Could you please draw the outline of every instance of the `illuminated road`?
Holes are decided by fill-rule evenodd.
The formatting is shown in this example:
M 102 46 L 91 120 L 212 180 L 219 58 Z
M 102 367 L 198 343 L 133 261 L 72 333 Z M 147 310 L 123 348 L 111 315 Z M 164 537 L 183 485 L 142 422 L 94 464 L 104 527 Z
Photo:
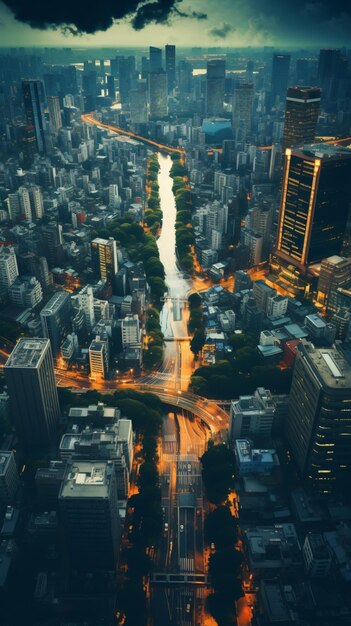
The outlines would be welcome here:
M 82 121 L 87 124 L 96 126 L 131 138 L 146 144 L 154 149 L 159 150 L 170 153 L 179 154 L 180 158 L 184 156 L 184 149 L 170 146 L 155 141 L 151 139 L 137 134 L 112 124 L 106 124 L 98 120 L 94 117 L 93 113 L 88 113 L 81 116 Z

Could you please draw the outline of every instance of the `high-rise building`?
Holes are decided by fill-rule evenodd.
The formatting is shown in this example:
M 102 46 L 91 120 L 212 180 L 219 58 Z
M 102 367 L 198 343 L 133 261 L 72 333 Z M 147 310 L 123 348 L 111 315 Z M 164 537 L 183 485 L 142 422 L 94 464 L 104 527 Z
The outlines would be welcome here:
M 240 131 L 240 140 L 245 140 L 251 130 L 252 120 L 252 112 L 254 93 L 254 87 L 253 83 L 238 83 L 235 87 L 232 106 L 233 106 L 232 116 L 233 128 L 236 134 Z
M 42 227 L 42 237 L 45 255 L 50 266 L 53 266 L 62 263 L 64 254 L 63 251 L 62 228 L 61 224 L 53 220 L 47 224 Z
M 128 57 L 119 57 L 119 89 L 120 99 L 123 105 L 129 101 L 129 95 L 133 78 L 135 77 L 135 56 L 130 56 Z
M 97 238 L 91 242 L 92 267 L 96 275 L 110 286 L 114 284 L 116 274 L 118 270 L 116 241 L 112 238 L 107 239 Z
M 161 70 L 158 72 L 153 72 L 149 74 L 149 107 L 150 117 L 156 119 L 166 117 L 168 113 L 168 105 L 167 98 L 168 94 L 167 85 L 167 73 Z
M 321 492 L 329 492 L 351 479 L 351 367 L 342 352 L 334 348 L 316 348 L 310 343 L 303 340 L 298 346 L 288 406 L 288 418 L 286 424 L 286 435 L 295 461 L 303 478 L 312 481 Z
M 130 118 L 132 124 L 146 124 L 148 120 L 147 99 L 147 80 L 138 80 L 134 81 L 133 85 L 130 91 Z
M 272 61 L 271 88 L 272 104 L 274 105 L 278 96 L 281 100 L 285 97 L 286 93 L 288 84 L 290 64 L 291 57 L 287 54 L 274 54 Z
M 40 153 L 44 153 L 47 151 L 46 138 L 46 122 L 44 113 L 45 107 L 45 95 L 43 82 L 39 80 L 31 80 L 27 79 L 22 81 L 22 89 L 24 101 L 24 107 L 28 126 L 34 126 L 37 150 Z
M 176 76 L 176 45 L 165 45 L 165 61 L 167 77 L 168 89 L 168 93 L 170 93 L 174 90 L 175 86 Z
M 60 411 L 54 373 L 54 364 L 49 339 L 34 339 L 21 338 L 16 345 L 4 367 L 10 402 L 11 413 L 21 445 L 27 448 L 38 445 L 48 444 L 52 440 L 59 419 Z
M 56 357 L 60 349 L 62 343 L 70 331 L 71 329 L 71 311 L 72 311 L 70 294 L 64 290 L 61 290 L 54 294 L 47 304 L 43 308 L 40 312 L 40 317 L 42 328 L 42 332 L 44 337 L 50 340 L 52 353 L 54 358 Z
M 6 294 L 8 289 L 14 282 L 19 275 L 15 251 L 12 246 L 0 246 L 0 295 Z
M 19 485 L 19 477 L 16 465 L 14 454 L 12 451 L 4 451 L 0 450 L 0 509 L 14 503 L 14 502 Z
M 48 96 L 47 100 L 48 102 L 48 107 L 50 120 L 52 129 L 56 132 L 62 127 L 62 123 L 60 105 L 59 96 Z
M 141 335 L 139 319 L 137 315 L 128 315 L 122 320 L 121 324 L 122 342 L 123 349 L 131 347 L 136 347 L 140 346 L 141 339 Z
M 36 185 L 32 185 L 29 189 L 30 204 L 32 213 L 32 216 L 36 219 L 41 219 L 44 214 L 44 210 L 43 195 L 40 187 Z
M 321 49 L 319 54 L 318 71 L 318 85 L 321 86 L 323 99 L 328 99 L 331 95 L 332 88 L 339 76 L 341 64 L 341 49 Z
M 59 506 L 62 518 L 65 539 L 71 564 L 78 566 L 108 569 L 115 569 L 117 560 L 120 530 L 115 469 L 112 462 L 74 460 L 67 465 L 59 496 Z
M 20 129 L 20 149 L 23 155 L 23 162 L 25 167 L 31 167 L 36 151 L 36 141 L 35 130 L 34 126 L 30 125 L 23 125 Z
M 330 295 L 332 291 L 350 284 L 351 282 L 351 258 L 345 258 L 335 255 L 322 260 L 321 265 L 318 282 L 317 293 L 318 301 L 325 306 L 329 312 L 334 312 L 329 301 Z
M 332 145 L 317 144 L 298 150 L 286 149 L 282 197 L 280 211 L 276 250 L 278 257 L 304 271 L 310 266 L 319 262 L 325 257 L 340 254 L 348 216 L 351 193 L 350 181 L 351 175 L 351 153 L 348 149 Z
M 93 379 L 103 379 L 107 376 L 109 368 L 109 344 L 107 338 L 101 338 L 100 336 L 96 336 L 89 346 L 89 354 L 90 374 Z
M 149 72 L 152 73 L 157 73 L 161 71 L 162 71 L 162 49 L 153 46 L 149 46 Z
M 120 204 L 120 200 L 118 186 L 117 184 L 110 184 L 109 187 L 109 207 L 113 209 L 119 208 Z
M 300 146 L 314 142 L 321 97 L 321 91 L 319 87 L 289 87 L 287 92 L 283 141 L 284 148 L 290 148 L 294 146 Z
M 209 117 L 220 117 L 223 112 L 223 108 L 225 89 L 225 59 L 217 59 L 215 60 L 211 60 L 207 62 L 206 91 L 206 115 Z

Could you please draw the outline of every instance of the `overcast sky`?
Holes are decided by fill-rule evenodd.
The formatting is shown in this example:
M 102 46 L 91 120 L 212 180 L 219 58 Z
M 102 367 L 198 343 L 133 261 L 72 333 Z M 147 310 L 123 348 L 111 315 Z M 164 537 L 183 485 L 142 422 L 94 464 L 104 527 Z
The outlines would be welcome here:
M 140 9 L 139 0 L 61 0 L 0 0 L 0 46 L 104 46 L 133 46 L 162 45 L 172 43 L 182 46 L 258 46 L 262 45 L 291 46 L 351 46 L 351 1 L 336 0 L 231 0 L 148 0 L 147 8 Z M 114 17 L 128 14 L 110 27 Z M 81 31 L 80 35 L 72 35 L 70 31 Z M 41 27 L 32 28 L 29 23 Z M 21 21 L 15 19 L 14 11 Z M 130 25 L 134 19 L 134 28 Z

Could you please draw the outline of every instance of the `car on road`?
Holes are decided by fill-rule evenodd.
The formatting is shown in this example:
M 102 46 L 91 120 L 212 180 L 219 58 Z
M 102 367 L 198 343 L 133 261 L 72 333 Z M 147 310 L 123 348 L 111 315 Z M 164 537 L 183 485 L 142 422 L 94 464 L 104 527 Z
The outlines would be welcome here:
M 186 613 L 189 614 L 191 609 L 191 604 L 189 601 L 186 606 Z
M 169 527 L 167 522 L 165 522 L 164 525 L 164 531 L 167 532 L 168 532 L 168 529 Z
M 191 472 L 192 468 L 191 464 L 189 462 L 187 468 L 188 472 Z
M 184 530 L 184 526 L 182 523 L 180 526 L 180 532 L 183 532 Z
M 196 516 L 199 517 L 201 516 L 201 509 L 198 508 L 196 511 Z

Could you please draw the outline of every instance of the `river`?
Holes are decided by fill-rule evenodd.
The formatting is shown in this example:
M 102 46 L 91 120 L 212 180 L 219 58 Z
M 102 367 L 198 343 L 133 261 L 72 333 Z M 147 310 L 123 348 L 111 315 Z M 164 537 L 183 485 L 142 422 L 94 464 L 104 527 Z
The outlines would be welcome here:
M 187 327 L 187 317 L 184 313 L 183 301 L 187 299 L 187 295 L 192 287 L 192 281 L 189 279 L 184 279 L 183 274 L 177 264 L 175 231 L 176 213 L 175 199 L 172 190 L 173 181 L 170 175 L 170 170 L 172 166 L 172 161 L 170 157 L 159 154 L 158 157 L 160 168 L 158 179 L 161 210 L 163 214 L 162 230 L 157 242 L 160 258 L 165 270 L 165 279 L 168 289 L 169 300 L 166 301 L 161 312 L 161 328 L 166 338 L 172 337 L 181 338 L 188 336 Z

